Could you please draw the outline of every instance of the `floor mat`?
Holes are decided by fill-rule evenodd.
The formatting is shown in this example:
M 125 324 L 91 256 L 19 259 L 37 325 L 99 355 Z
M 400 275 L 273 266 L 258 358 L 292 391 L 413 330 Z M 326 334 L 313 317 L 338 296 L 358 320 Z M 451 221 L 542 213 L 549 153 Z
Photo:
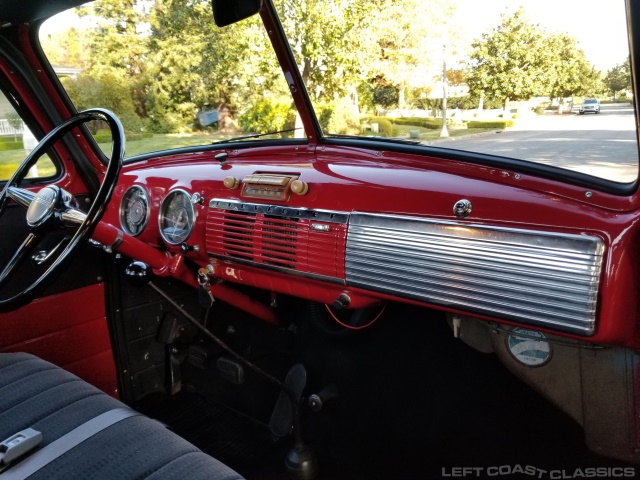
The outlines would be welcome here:
M 184 392 L 170 398 L 163 396 L 149 396 L 138 407 L 143 413 L 164 423 L 176 433 L 195 445 L 206 453 L 239 470 L 238 466 L 247 465 L 265 461 L 278 447 L 279 439 L 270 433 L 268 426 L 257 423 L 253 420 L 217 404 L 196 393 Z

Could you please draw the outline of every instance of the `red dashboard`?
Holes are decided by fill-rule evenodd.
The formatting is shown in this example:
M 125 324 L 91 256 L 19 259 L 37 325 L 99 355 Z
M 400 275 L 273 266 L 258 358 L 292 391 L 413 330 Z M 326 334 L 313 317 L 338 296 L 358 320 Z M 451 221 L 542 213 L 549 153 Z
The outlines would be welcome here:
M 336 146 L 319 147 L 315 154 L 302 145 L 191 153 L 130 164 L 124 168 L 103 221 L 127 232 L 126 193 L 141 187 L 149 203 L 142 219 L 138 211 L 135 239 L 125 235 L 123 253 L 149 262 L 159 274 L 174 274 L 195 285 L 196 268 L 209 267 L 217 282 L 218 295 L 270 322 L 278 322 L 269 309 L 234 292 L 234 282 L 350 308 L 369 306 L 389 299 L 416 303 L 507 324 L 528 325 L 592 342 L 638 346 L 634 317 L 638 309 L 633 287 L 637 272 L 629 259 L 639 226 L 621 197 L 589 192 L 582 188 L 500 169 L 447 160 Z M 105 243 L 117 242 L 112 233 Z M 166 210 L 178 213 L 167 219 Z

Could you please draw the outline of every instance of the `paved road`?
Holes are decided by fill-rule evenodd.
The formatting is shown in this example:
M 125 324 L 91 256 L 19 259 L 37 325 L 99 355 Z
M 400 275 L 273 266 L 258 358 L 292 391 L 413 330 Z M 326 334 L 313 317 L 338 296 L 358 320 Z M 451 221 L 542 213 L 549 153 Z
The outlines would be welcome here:
M 469 138 L 462 137 L 433 142 L 441 147 L 473 151 L 528 160 L 557 166 L 590 174 L 620 182 L 627 182 L 635 180 L 638 170 L 638 154 L 633 107 L 629 105 L 602 105 L 601 113 L 580 115 L 576 114 L 532 116 L 526 119 L 520 119 L 512 130 Z M 579 109 L 575 106 L 574 113 Z

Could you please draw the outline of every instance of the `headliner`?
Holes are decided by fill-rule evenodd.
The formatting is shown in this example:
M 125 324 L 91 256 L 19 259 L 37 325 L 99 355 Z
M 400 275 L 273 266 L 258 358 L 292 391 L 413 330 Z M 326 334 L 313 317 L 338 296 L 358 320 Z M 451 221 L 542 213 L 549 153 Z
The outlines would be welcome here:
M 18 24 L 39 19 L 48 17 L 65 10 L 88 2 L 90 0 L 0 0 L 0 20 L 4 22 L 9 22 L 13 24 Z

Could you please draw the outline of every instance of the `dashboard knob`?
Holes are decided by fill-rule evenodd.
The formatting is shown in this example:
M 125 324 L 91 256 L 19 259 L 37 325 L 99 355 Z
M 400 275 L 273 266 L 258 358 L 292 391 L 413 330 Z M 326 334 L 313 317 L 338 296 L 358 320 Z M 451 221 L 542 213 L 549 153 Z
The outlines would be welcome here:
M 306 182 L 299 180 L 295 179 L 297 180 L 292 181 L 290 185 L 291 191 L 296 194 L 300 195 L 304 195 L 308 192 L 309 188 L 308 184 Z
M 151 279 L 151 271 L 150 267 L 146 264 L 138 261 L 134 261 L 127 266 L 125 270 L 125 274 L 128 281 L 133 285 L 138 287 L 146 285 Z
M 224 178 L 223 183 L 226 187 L 230 189 L 237 189 L 240 183 L 238 179 L 232 176 L 228 176 Z
M 224 152 L 220 152 L 222 153 L 218 153 L 214 158 L 222 165 L 225 165 L 226 161 L 228 157 L 228 153 Z

